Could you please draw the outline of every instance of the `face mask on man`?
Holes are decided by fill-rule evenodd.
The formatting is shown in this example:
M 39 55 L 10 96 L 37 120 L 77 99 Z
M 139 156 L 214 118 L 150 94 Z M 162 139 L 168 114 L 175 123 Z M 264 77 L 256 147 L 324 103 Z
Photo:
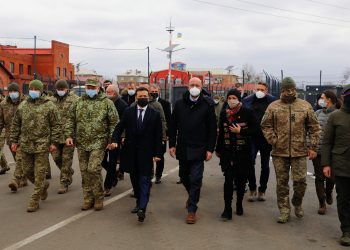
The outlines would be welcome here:
M 106 94 L 107 98 L 109 99 L 113 99 L 114 97 L 114 95 L 112 95 Z
M 41 93 L 40 91 L 34 90 L 29 90 L 29 96 L 33 99 L 35 100 L 36 99 L 40 97 Z
M 286 90 L 281 93 L 281 100 L 286 103 L 292 103 L 296 98 L 296 96 L 297 94 L 295 89 L 288 89 L 290 90 Z
M 9 95 L 12 101 L 13 100 L 17 100 L 19 97 L 19 92 L 10 92 Z
M 135 95 L 135 92 L 137 92 L 133 89 L 129 89 L 128 91 L 128 95 L 131 96 Z
M 56 91 L 58 96 L 63 97 L 66 93 L 66 91 L 62 90 L 58 90 Z
M 219 103 L 219 100 L 215 99 L 214 98 L 214 103 L 217 104 Z
M 228 100 L 228 104 L 230 108 L 234 108 L 235 107 L 239 104 L 239 100 L 237 99 L 231 99 L 233 100 Z
M 87 88 L 86 93 L 90 98 L 92 98 L 97 95 L 97 90 L 95 89 L 88 89 Z
M 262 91 L 257 91 L 255 94 L 258 99 L 261 99 L 265 97 L 267 95 Z
M 148 98 L 140 98 L 137 100 L 137 104 L 141 107 L 145 107 L 148 103 L 149 102 Z
M 323 108 L 327 107 L 327 104 L 324 99 L 319 99 L 318 104 L 319 106 Z
M 156 93 L 150 93 L 151 96 L 155 99 L 157 99 L 159 96 L 159 94 L 155 92 Z
M 196 87 L 192 87 L 189 91 L 191 96 L 194 97 L 200 96 L 199 95 L 201 90 L 200 89 Z

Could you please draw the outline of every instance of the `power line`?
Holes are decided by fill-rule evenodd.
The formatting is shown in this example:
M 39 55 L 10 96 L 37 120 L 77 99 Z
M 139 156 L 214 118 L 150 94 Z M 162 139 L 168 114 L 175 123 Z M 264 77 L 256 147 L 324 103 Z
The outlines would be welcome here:
M 290 17 L 273 14 L 268 13 L 259 11 L 244 9 L 222 4 L 219 4 L 211 2 L 200 0 L 191 0 L 195 2 L 196 2 L 213 6 L 217 6 L 219 7 L 233 9 L 245 12 L 248 12 L 257 14 L 271 16 L 286 19 L 293 20 L 297 21 L 304 22 L 319 24 L 330 26 L 342 27 L 345 28 L 349 29 L 350 27 L 350 26 L 346 26 L 342 25 L 328 23 L 305 19 L 300 18 Z
M 328 6 L 341 9 L 344 10 L 344 9 L 350 11 L 350 8 L 349 8 L 342 6 L 331 4 L 318 1 L 312 0 L 307 0 L 307 1 L 315 3 L 322 5 Z
M 234 0 L 236 1 L 249 4 L 263 7 L 286 12 L 299 14 L 301 15 L 314 17 L 329 20 L 331 20 L 343 22 L 350 22 L 350 20 L 341 19 L 332 17 L 329 17 L 317 15 L 310 13 L 298 11 L 281 8 L 268 5 L 262 4 L 255 2 L 243 0 Z
M 0 39 L 4 39 L 19 40 L 32 40 L 35 38 L 31 37 L 33 38 L 18 37 L 0 37 Z

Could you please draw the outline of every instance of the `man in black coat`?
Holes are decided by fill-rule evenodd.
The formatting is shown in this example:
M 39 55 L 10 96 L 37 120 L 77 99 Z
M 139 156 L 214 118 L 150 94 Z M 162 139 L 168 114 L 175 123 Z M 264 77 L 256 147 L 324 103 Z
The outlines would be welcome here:
M 121 139 L 121 135 L 125 130 L 125 139 L 121 155 L 121 165 L 125 171 L 130 174 L 130 176 L 136 200 L 136 206 L 132 211 L 133 213 L 137 213 L 139 222 L 143 222 L 145 218 L 145 213 L 149 199 L 153 165 L 153 162 L 159 161 L 161 156 L 162 138 L 162 126 L 159 112 L 148 106 L 149 98 L 149 91 L 145 88 L 141 87 L 136 90 L 136 99 L 137 105 L 126 109 L 120 122 L 117 126 L 112 139 L 113 142 L 111 147 L 114 148 L 119 145 L 117 144 Z
M 111 195 L 111 191 L 112 187 L 117 185 L 118 180 L 117 176 L 117 172 L 116 168 L 117 162 L 119 155 L 119 148 L 111 150 L 106 150 L 106 152 L 104 158 L 102 162 L 102 167 L 107 171 L 106 176 L 104 184 L 104 196 L 107 197 Z M 113 101 L 117 110 L 119 117 L 122 117 L 125 109 L 129 106 L 127 104 L 124 100 L 123 101 L 119 95 L 119 90 L 118 86 L 114 84 L 110 84 L 106 89 L 106 94 L 109 99 Z
M 197 204 L 199 200 L 204 168 L 204 160 L 209 161 L 212 157 L 216 142 L 217 130 L 216 118 L 214 108 L 214 103 L 211 98 L 203 96 L 201 92 L 202 88 L 202 81 L 195 77 L 190 79 L 187 92 L 184 95 L 182 99 L 178 100 L 175 104 L 171 118 L 169 133 L 169 152 L 172 157 L 176 156 L 179 161 L 180 178 L 187 191 L 189 196 L 186 205 L 188 212 L 186 220 L 187 224 L 194 224 L 196 221 Z
M 171 113 L 171 107 L 170 102 L 167 101 L 159 97 L 160 91 L 159 86 L 155 85 L 151 85 L 150 88 L 150 94 L 154 99 L 154 100 L 159 102 L 162 106 L 165 116 L 167 127 L 168 128 L 170 123 Z M 156 178 L 155 182 L 156 184 L 160 184 L 161 182 L 161 178 L 163 173 L 164 167 L 164 154 L 166 151 L 166 141 L 163 141 L 162 150 L 162 156 L 160 161 L 156 163 L 156 172 L 155 174 Z M 168 130 L 166 132 L 166 136 L 169 137 Z

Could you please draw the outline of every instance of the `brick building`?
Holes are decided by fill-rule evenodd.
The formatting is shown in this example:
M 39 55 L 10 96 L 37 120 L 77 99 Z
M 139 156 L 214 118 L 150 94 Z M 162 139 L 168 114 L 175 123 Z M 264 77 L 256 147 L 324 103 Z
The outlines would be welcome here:
M 74 80 L 74 65 L 69 62 L 69 45 L 58 41 L 51 41 L 51 48 L 37 48 L 35 52 L 36 56 L 36 75 L 38 79 L 42 81 L 47 85 L 53 84 L 57 79 Z M 29 82 L 34 79 L 34 48 L 19 48 L 16 46 L 0 45 L 0 62 L 12 75 L 14 79 L 20 86 L 23 91 L 27 92 Z M 7 89 L 8 82 L 4 82 L 2 86 L 3 89 Z

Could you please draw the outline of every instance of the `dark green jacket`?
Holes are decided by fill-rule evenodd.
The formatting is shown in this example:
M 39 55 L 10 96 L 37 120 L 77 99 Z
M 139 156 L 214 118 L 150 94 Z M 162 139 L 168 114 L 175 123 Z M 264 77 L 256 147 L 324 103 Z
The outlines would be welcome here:
M 337 176 L 350 177 L 350 108 L 343 107 L 339 110 L 334 111 L 329 117 L 325 130 L 321 152 L 321 162 L 322 166 L 330 166 L 332 170 L 332 175 Z

